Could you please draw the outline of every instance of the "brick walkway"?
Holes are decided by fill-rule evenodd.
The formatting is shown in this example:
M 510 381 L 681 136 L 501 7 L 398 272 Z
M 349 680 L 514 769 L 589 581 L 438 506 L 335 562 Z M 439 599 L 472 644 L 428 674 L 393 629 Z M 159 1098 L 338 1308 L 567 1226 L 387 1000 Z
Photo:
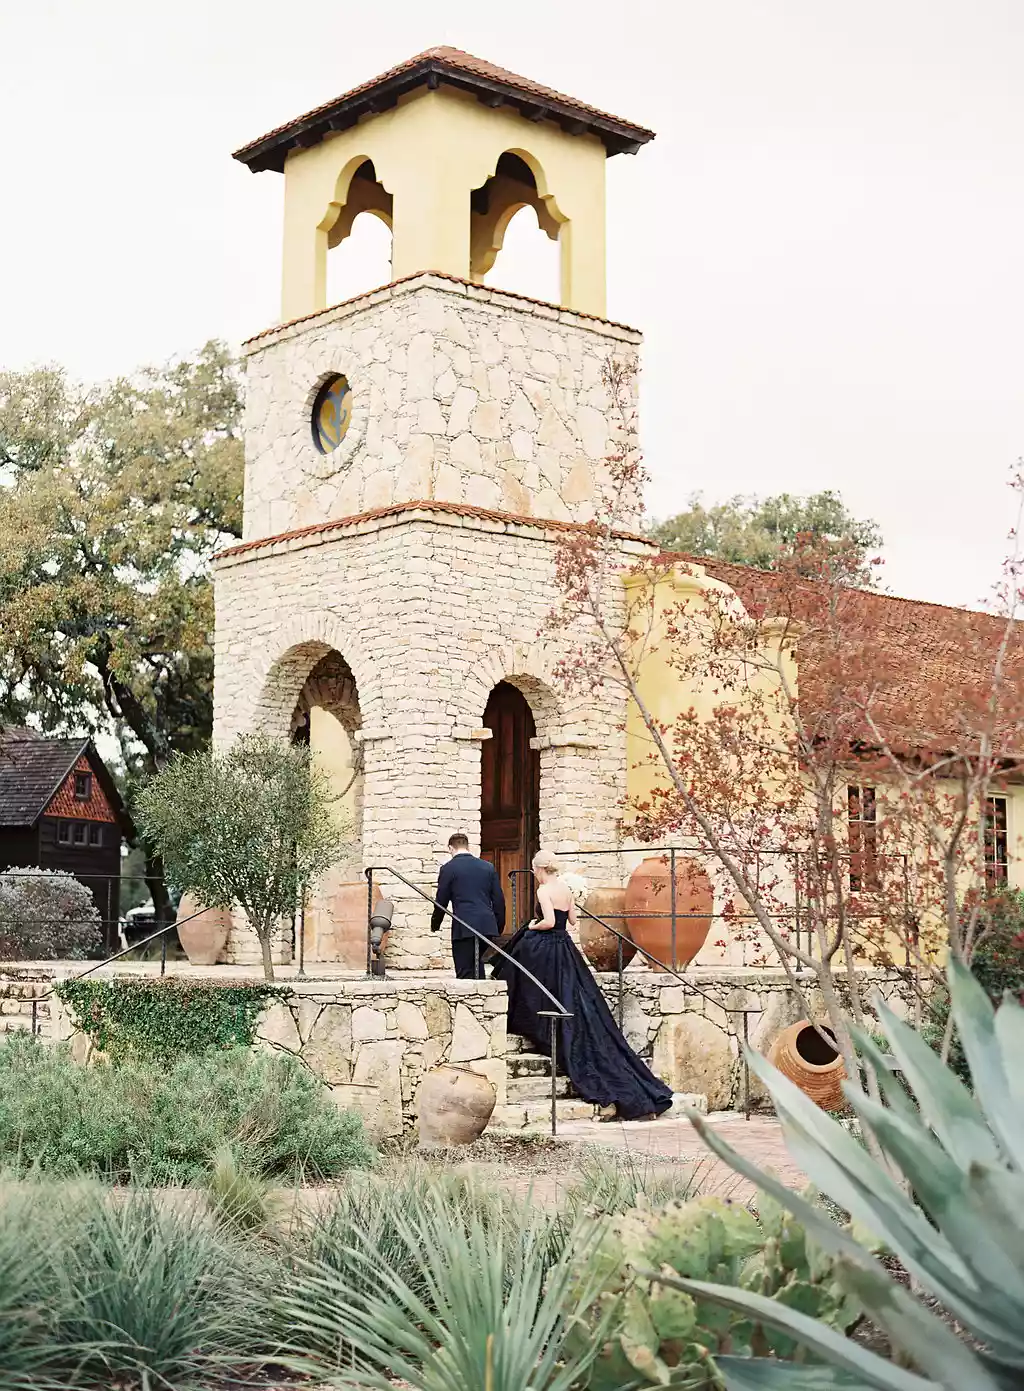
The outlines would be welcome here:
M 748 1201 L 754 1191 L 754 1185 L 737 1174 L 708 1150 L 687 1119 L 673 1118 L 651 1123 L 623 1122 L 603 1123 L 588 1121 L 566 1122 L 558 1127 L 561 1138 L 619 1150 L 655 1164 L 658 1159 L 700 1163 L 702 1191 L 725 1193 L 739 1201 Z M 786 1185 L 800 1190 L 806 1183 L 806 1178 L 792 1162 L 783 1142 L 779 1122 L 771 1117 L 752 1116 L 748 1121 L 734 1113 L 719 1113 L 709 1118 L 714 1129 L 732 1148 L 764 1169 L 771 1169 Z

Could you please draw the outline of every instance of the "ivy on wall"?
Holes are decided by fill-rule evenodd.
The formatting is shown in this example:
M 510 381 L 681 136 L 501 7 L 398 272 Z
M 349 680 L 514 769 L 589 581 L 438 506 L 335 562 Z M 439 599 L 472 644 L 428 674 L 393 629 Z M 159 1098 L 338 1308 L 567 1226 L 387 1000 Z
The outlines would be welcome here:
M 288 998 L 290 989 L 262 984 L 217 984 L 176 980 L 153 981 L 125 979 L 108 981 L 74 980 L 58 983 L 53 990 L 69 1010 L 77 1027 L 89 1037 L 93 1045 L 115 1061 L 130 1056 L 166 1061 L 185 1054 L 197 1055 L 215 1049 L 252 1045 L 260 1014 L 270 1001 Z

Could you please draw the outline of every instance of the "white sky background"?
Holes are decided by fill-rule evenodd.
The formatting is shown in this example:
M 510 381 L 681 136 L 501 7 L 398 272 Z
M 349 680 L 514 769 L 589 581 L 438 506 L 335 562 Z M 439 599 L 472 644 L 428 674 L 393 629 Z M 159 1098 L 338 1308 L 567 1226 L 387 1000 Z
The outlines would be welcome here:
M 995 579 L 1012 515 L 1006 473 L 1024 449 L 1024 149 L 1024 0 L 586 0 L 519 0 L 514 4 L 256 0 L 0 0 L 0 117 L 5 132 L 0 217 L 0 367 L 59 361 L 81 378 L 100 379 L 224 336 L 233 343 L 275 321 L 278 309 L 282 177 L 251 174 L 228 156 L 239 145 L 431 45 L 448 42 L 658 131 L 654 144 L 609 162 L 609 314 L 645 331 L 642 425 L 655 514 L 680 509 L 695 489 L 711 502 L 737 492 L 840 490 L 855 513 L 879 520 L 887 540 L 886 583 L 898 594 L 973 605 Z M 550 246 L 536 231 L 489 280 L 544 294 Z M 359 236 L 333 284 L 359 290 L 382 279 L 370 234 Z

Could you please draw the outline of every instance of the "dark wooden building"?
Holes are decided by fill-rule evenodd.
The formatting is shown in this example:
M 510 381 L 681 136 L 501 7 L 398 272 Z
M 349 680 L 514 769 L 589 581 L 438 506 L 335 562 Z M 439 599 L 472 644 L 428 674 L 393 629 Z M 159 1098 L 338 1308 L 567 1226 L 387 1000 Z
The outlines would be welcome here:
M 0 869 L 30 867 L 59 870 L 72 874 L 89 888 L 103 921 L 104 943 L 109 950 L 117 950 L 122 838 L 132 833 L 132 826 L 113 780 L 90 739 L 44 737 L 30 730 L 8 728 L 0 731 Z

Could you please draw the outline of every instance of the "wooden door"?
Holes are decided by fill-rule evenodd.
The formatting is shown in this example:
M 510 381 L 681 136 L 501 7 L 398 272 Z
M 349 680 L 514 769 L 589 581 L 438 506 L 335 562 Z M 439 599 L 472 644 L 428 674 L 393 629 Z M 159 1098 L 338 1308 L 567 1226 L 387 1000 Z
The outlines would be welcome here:
M 481 855 L 497 867 L 509 914 L 511 910 L 511 887 L 508 875 L 514 870 L 526 870 L 539 847 L 539 753 L 530 747 L 536 726 L 527 700 L 517 688 L 503 681 L 492 690 L 482 720 L 493 736 L 482 744 L 481 801 Z M 526 919 L 534 896 L 527 876 L 517 877 L 517 918 Z M 520 926 L 508 917 L 507 931 Z

